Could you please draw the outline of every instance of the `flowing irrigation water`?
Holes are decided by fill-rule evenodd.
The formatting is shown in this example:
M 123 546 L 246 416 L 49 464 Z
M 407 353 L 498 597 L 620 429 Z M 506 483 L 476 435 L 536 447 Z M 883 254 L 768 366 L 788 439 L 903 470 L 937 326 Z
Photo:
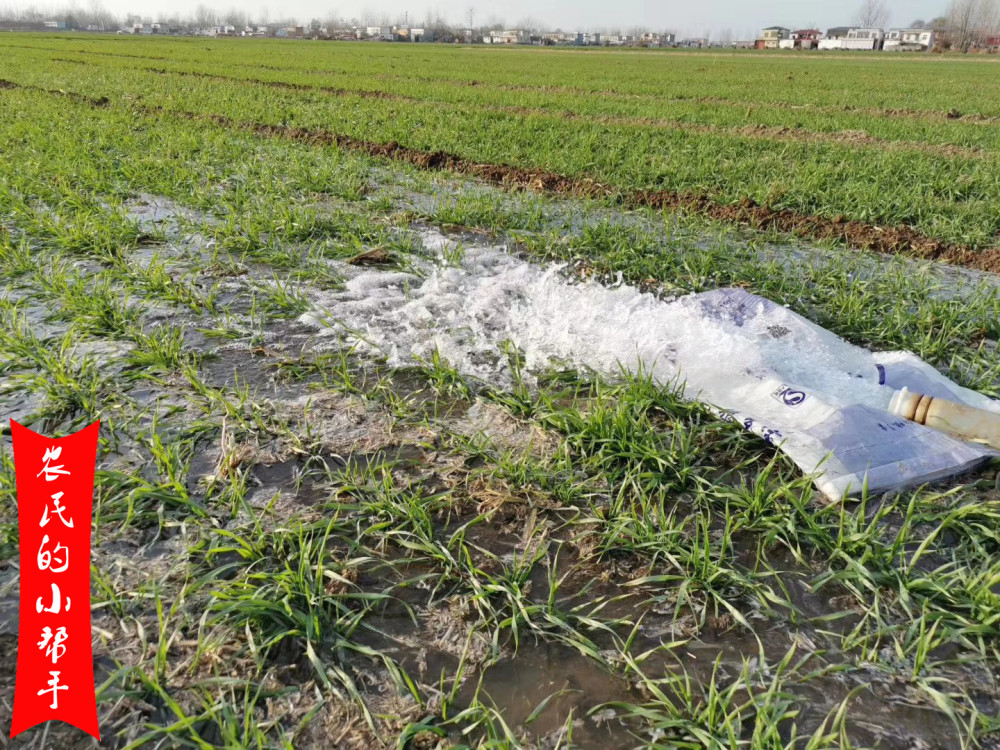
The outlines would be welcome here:
M 818 472 L 817 486 L 834 501 L 867 488 L 880 491 L 923 482 L 965 470 L 988 457 L 989 451 L 894 417 L 887 411 L 894 389 L 906 385 L 937 396 L 965 401 L 980 408 L 998 409 L 990 400 L 954 385 L 913 356 L 898 351 L 877 355 L 851 344 L 773 302 L 738 289 L 722 289 L 666 301 L 622 282 L 610 287 L 592 280 L 567 280 L 560 264 L 541 266 L 513 257 L 501 246 L 464 246 L 434 231 L 423 236 L 424 246 L 438 255 L 436 261 L 418 261 L 411 272 L 368 270 L 355 272 L 342 289 L 320 295 L 318 305 L 324 312 L 306 312 L 300 321 L 351 336 L 387 357 L 390 366 L 405 366 L 442 357 L 463 374 L 506 389 L 517 375 L 506 352 L 511 344 L 523 358 L 529 375 L 557 366 L 590 371 L 605 377 L 625 371 L 648 375 L 660 385 L 679 384 L 687 398 L 705 402 L 788 453 L 805 472 Z
M 415 359 L 429 359 L 435 350 L 467 375 L 497 386 L 511 386 L 512 371 L 503 351 L 509 342 L 520 350 L 529 375 L 560 365 L 612 376 L 624 369 L 647 373 L 663 385 L 682 379 L 698 384 L 716 381 L 720 368 L 732 375 L 780 367 L 796 382 L 838 395 L 841 404 L 863 402 L 873 406 L 884 406 L 885 391 L 869 378 L 855 383 L 838 371 L 847 359 L 857 372 L 877 373 L 871 354 L 829 335 L 815 358 L 796 357 L 792 345 L 776 334 L 771 319 L 746 315 L 747 335 L 732 336 L 725 319 L 708 316 L 703 297 L 693 295 L 668 302 L 625 283 L 608 286 L 591 280 L 575 281 L 565 276 L 565 264 L 538 265 L 509 254 L 504 246 L 465 246 L 434 231 L 423 236 L 424 247 L 439 254 L 438 260 L 421 263 L 411 272 L 355 269 L 343 289 L 315 295 L 317 309 L 303 315 L 303 321 L 331 326 L 331 331 L 352 334 L 387 357 L 390 365 L 411 365 Z M 840 343 L 834 361 L 828 343 Z M 695 398 L 702 389 L 696 387 L 690 395 Z

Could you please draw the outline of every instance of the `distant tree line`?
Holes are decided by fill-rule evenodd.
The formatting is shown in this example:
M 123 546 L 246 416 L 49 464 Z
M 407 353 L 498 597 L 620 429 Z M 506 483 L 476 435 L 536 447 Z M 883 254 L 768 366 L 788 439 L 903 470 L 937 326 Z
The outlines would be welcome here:
M 941 24 L 951 37 L 952 47 L 967 52 L 972 46 L 981 45 L 991 39 L 995 40 L 1000 34 L 1000 0 L 953 0 L 946 16 L 935 21 Z
M 1000 37 L 1000 0 L 952 0 L 943 15 L 929 20 L 917 19 L 911 23 L 910 28 L 925 28 L 932 29 L 942 35 L 942 42 L 950 48 L 966 51 Z M 857 26 L 863 28 L 885 28 L 889 24 L 890 14 L 885 0 L 864 0 L 854 20 Z
M 473 9 L 456 22 L 448 19 L 439 11 L 429 11 L 422 17 L 405 13 L 395 15 L 367 8 L 358 16 L 347 18 L 334 12 L 307 20 L 293 17 L 271 17 L 266 9 L 255 14 L 234 8 L 223 12 L 201 3 L 192 13 L 129 13 L 119 16 L 104 8 L 98 0 L 90 0 L 88 8 L 83 9 L 75 3 L 62 9 L 42 8 L 35 6 L 0 6 L 0 28 L 44 28 L 46 23 L 59 22 L 59 28 L 102 31 L 130 30 L 137 24 L 158 24 L 163 32 L 195 33 L 200 30 L 231 26 L 239 33 L 245 29 L 265 27 L 272 31 L 284 28 L 300 27 L 317 35 L 339 31 L 383 27 L 423 28 L 437 41 L 464 41 L 470 37 L 479 38 L 496 30 L 517 29 L 532 33 L 574 31 L 578 29 L 551 28 L 532 18 L 522 18 L 512 25 L 494 14 L 480 19 Z M 651 30 L 642 26 L 594 28 L 604 34 L 627 34 L 637 38 Z
M 495 16 L 477 20 L 473 10 L 457 22 L 445 18 L 439 11 L 429 12 L 422 18 L 402 14 L 395 16 L 375 10 L 365 10 L 359 17 L 345 18 L 334 12 L 308 21 L 292 17 L 270 17 L 266 9 L 256 14 L 236 9 L 221 11 L 202 4 L 189 14 L 170 13 L 117 15 L 104 8 L 98 0 L 91 0 L 85 8 L 75 3 L 57 10 L 39 8 L 35 6 L 0 6 L 0 28 L 44 28 L 46 23 L 59 22 L 60 28 L 84 30 L 112 31 L 131 28 L 138 23 L 158 23 L 161 27 L 186 33 L 222 26 L 232 27 L 239 31 L 249 27 L 266 27 L 270 29 L 301 26 L 313 31 L 390 26 L 421 27 L 433 33 L 433 38 L 440 40 L 463 39 L 472 34 L 478 36 L 494 30 L 513 28 L 529 32 L 556 31 L 531 18 L 525 18 L 512 25 Z M 943 15 L 929 20 L 915 19 L 910 27 L 934 29 L 945 47 L 966 51 L 1000 37 L 1000 0 L 951 0 Z M 885 28 L 889 25 L 890 15 L 886 0 L 864 0 L 852 22 L 860 28 Z M 593 29 L 606 34 L 628 34 L 638 38 L 649 28 L 633 25 L 623 31 L 623 27 Z M 726 29 L 716 35 L 718 43 L 728 44 L 733 41 L 733 30 Z M 704 37 L 708 40 L 712 35 L 706 30 Z
M 438 11 L 429 11 L 422 17 L 405 14 L 395 15 L 367 8 L 359 16 L 347 18 L 334 12 L 307 20 L 293 17 L 273 17 L 265 10 L 256 14 L 236 9 L 221 11 L 202 4 L 191 13 L 131 13 L 117 15 L 105 9 L 98 0 L 92 0 L 86 10 L 75 4 L 58 9 L 29 6 L 0 6 L 0 27 L 41 27 L 47 22 L 58 21 L 68 29 L 113 31 L 132 27 L 137 23 L 157 23 L 164 27 L 188 32 L 222 26 L 230 26 L 240 30 L 250 27 L 266 27 L 273 29 L 302 26 L 307 29 L 346 29 L 393 26 L 423 28 L 434 33 L 433 38 L 440 40 L 461 39 L 471 32 L 480 36 L 496 30 L 515 29 L 540 33 L 544 31 L 563 32 L 563 28 L 551 28 L 532 18 L 524 18 L 511 25 L 502 18 L 494 15 L 478 18 L 473 10 L 457 21 L 447 19 Z M 640 36 L 650 30 L 641 26 L 594 29 L 606 33 Z

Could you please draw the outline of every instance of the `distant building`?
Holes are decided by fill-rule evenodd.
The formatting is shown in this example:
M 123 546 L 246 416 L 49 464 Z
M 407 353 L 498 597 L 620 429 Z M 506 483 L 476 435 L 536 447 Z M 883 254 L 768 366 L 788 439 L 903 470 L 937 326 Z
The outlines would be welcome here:
M 602 40 L 603 45 L 608 46 L 631 46 L 637 44 L 637 38 L 635 35 L 615 34 L 613 35 L 603 35 Z
M 501 44 L 505 45 L 522 44 L 526 44 L 530 42 L 530 36 L 523 30 L 496 30 L 488 32 L 490 33 L 483 37 L 483 42 L 489 44 Z
M 934 30 L 924 29 L 890 29 L 885 38 L 882 48 L 888 51 L 926 51 L 934 48 L 935 38 Z
M 790 39 L 791 32 L 787 28 L 776 26 L 762 29 L 761 37 L 756 44 L 759 49 L 778 49 L 782 40 Z
M 880 50 L 882 47 L 884 36 L 882 29 L 874 28 L 851 28 L 846 37 L 841 40 L 841 48 L 853 50 Z
M 820 31 L 816 29 L 801 29 L 792 32 L 791 37 L 794 49 L 813 49 L 817 47 L 822 35 Z
M 609 37 L 603 36 L 599 33 L 578 31 L 576 32 L 549 32 L 538 35 L 531 36 L 528 43 L 545 45 L 598 46 L 606 44 Z M 525 43 L 522 39 L 519 43 Z
M 649 47 L 667 47 L 676 44 L 676 36 L 670 33 L 646 32 L 640 36 L 638 42 L 640 46 Z
M 45 29 L 67 30 L 67 25 L 65 21 L 53 20 L 49 20 L 42 22 Z
M 843 49 L 842 43 L 850 31 L 850 27 L 834 27 L 827 30 L 826 34 L 818 42 L 817 47 L 821 50 L 826 50 Z
M 424 28 L 404 27 L 393 27 L 393 40 L 403 42 L 427 42 L 434 41 L 434 36 L 432 31 Z

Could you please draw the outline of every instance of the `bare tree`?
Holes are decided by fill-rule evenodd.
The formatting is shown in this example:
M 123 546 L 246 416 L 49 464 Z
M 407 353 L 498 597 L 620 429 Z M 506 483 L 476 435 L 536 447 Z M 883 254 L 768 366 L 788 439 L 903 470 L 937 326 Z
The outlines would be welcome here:
M 948 13 L 948 28 L 953 37 L 954 45 L 963 52 L 967 52 L 982 37 L 987 21 L 989 10 L 987 3 L 982 0 L 952 0 Z
M 988 38 L 993 38 L 1000 37 L 1000 0 L 986 0 L 986 7 L 983 14 L 983 27 L 984 35 Z
M 117 25 L 117 21 L 113 14 L 106 10 L 100 0 L 91 0 L 88 4 L 89 16 L 88 22 L 98 28 L 103 29 L 110 29 Z
M 884 0 L 864 0 L 864 1 L 855 18 L 859 28 L 883 28 L 887 25 L 889 18 L 889 10 Z
M 543 32 L 549 25 L 543 20 L 529 16 L 521 21 L 521 25 L 518 27 L 530 31 Z
M 208 28 L 214 26 L 218 23 L 218 17 L 216 12 L 203 4 L 200 4 L 196 7 L 194 20 L 197 28 Z
M 228 10 L 222 17 L 225 24 L 233 27 L 238 30 L 245 28 L 249 21 L 247 14 L 243 11 L 234 7 Z

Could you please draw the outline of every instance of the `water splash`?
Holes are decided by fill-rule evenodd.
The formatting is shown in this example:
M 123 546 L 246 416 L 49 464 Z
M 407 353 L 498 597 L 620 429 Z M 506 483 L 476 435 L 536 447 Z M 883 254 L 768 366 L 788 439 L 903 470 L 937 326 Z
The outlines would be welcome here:
M 877 369 L 871 354 L 824 331 L 801 330 L 798 317 L 779 306 L 755 297 L 752 310 L 734 296 L 693 295 L 669 302 L 625 284 L 607 286 L 595 281 L 567 279 L 565 265 L 536 265 L 510 255 L 503 246 L 457 247 L 457 243 L 435 231 L 424 234 L 423 246 L 438 258 L 419 264 L 415 273 L 350 269 L 345 288 L 316 297 L 317 309 L 303 316 L 303 322 L 329 327 L 330 332 L 351 333 L 386 356 L 394 367 L 430 357 L 435 348 L 464 374 L 498 386 L 509 385 L 511 374 L 502 350 L 508 341 L 521 351 L 529 374 L 556 366 L 591 370 L 608 377 L 623 369 L 647 372 L 660 383 L 686 380 L 690 397 L 700 397 L 722 407 L 731 407 L 722 394 L 731 390 L 732 378 L 771 376 L 829 394 L 833 402 L 885 406 L 885 390 L 877 385 Z
M 439 258 L 418 263 L 413 273 L 351 270 L 345 288 L 316 297 L 317 309 L 300 319 L 338 336 L 348 333 L 384 354 L 392 366 L 429 358 L 435 349 L 464 374 L 504 387 L 511 377 L 503 350 L 508 341 L 520 350 L 530 373 L 555 366 L 585 368 L 606 376 L 624 369 L 648 374 L 659 383 L 684 382 L 685 396 L 711 404 L 725 418 L 733 420 L 784 450 L 831 500 L 862 490 L 881 491 L 952 475 L 984 461 L 990 452 L 889 414 L 886 410 L 894 389 L 880 384 L 888 373 L 919 379 L 953 399 L 972 404 L 983 396 L 960 388 L 910 354 L 875 354 L 854 346 L 779 305 L 739 289 L 721 289 L 668 302 L 622 283 L 612 286 L 566 278 L 564 266 L 539 266 L 511 256 L 502 246 L 461 248 L 438 233 L 426 234 L 423 245 Z

